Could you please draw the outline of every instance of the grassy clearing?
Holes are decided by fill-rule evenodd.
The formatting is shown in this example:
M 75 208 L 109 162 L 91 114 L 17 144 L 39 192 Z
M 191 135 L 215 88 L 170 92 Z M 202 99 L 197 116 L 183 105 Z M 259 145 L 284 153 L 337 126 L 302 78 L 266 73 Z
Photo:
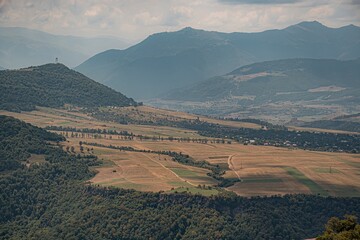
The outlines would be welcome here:
M 181 177 L 197 177 L 198 175 L 198 174 L 187 169 L 179 168 L 170 168 L 171 170 Z
M 178 181 L 176 182 L 168 182 L 168 184 L 172 186 L 177 188 L 178 187 L 187 187 L 185 188 L 193 187 L 193 186 L 186 182 Z
M 170 193 L 184 193 L 197 194 L 205 196 L 210 196 L 219 194 L 219 191 L 216 189 L 205 189 L 194 187 L 181 187 L 168 191 Z
M 301 172 L 296 168 L 292 167 L 283 167 L 287 172 L 289 175 L 293 177 L 298 181 L 309 188 L 313 194 L 317 194 L 321 195 L 326 196 L 328 195 L 327 191 L 326 191 L 320 186 L 315 182 L 307 177 Z
M 328 174 L 339 173 L 343 173 L 337 169 L 333 168 L 329 169 L 331 168 L 313 168 L 312 170 L 317 173 Z
M 114 183 L 108 185 L 108 186 L 112 186 L 121 188 L 130 189 L 139 189 L 144 190 L 148 187 L 145 185 L 144 185 L 136 183 L 125 182 L 125 183 L 114 184 Z
M 46 162 L 45 157 L 45 155 L 37 154 L 31 154 L 31 156 L 25 161 L 22 163 L 29 167 L 30 165 L 35 164 L 45 163 Z
M 246 179 L 242 179 L 243 183 L 273 183 L 282 182 L 282 179 L 276 178 L 248 178 Z
M 193 181 L 201 183 L 206 183 L 206 185 L 212 185 L 218 183 L 214 179 L 208 176 L 203 173 L 200 174 L 191 170 L 182 168 L 168 168 L 171 170 L 182 178 L 187 179 L 189 179 L 192 183 Z
M 115 183 L 126 181 L 126 179 L 122 178 L 116 178 L 118 179 L 113 179 L 106 181 L 101 182 L 97 182 L 96 184 L 104 186 L 107 186 L 117 184 Z

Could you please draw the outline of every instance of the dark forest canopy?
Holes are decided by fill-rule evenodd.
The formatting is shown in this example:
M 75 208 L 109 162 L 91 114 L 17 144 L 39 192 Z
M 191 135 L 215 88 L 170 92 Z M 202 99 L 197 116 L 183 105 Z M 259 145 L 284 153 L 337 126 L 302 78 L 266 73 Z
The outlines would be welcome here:
M 95 175 L 88 167 L 101 164 L 94 156 L 69 155 L 54 144 L 52 147 L 44 147 L 48 150 L 43 153 L 47 162 L 8 170 L 0 173 L 0 239 L 7 239 L 201 239 L 301 239 L 318 236 L 329 218 L 333 216 L 339 217 L 348 214 L 360 216 L 360 198 L 338 198 L 307 195 L 289 195 L 283 196 L 244 198 L 233 195 L 224 195 L 208 197 L 183 194 L 147 193 L 115 188 L 103 188 L 83 183 Z M 0 141 L 2 147 L 2 156 L 9 156 L 8 161 L 19 161 L 13 153 L 19 151 L 32 154 L 33 148 L 43 148 L 44 142 L 64 140 L 59 136 L 8 117 L 0 117 Z M 31 144 L 19 144 L 19 138 L 32 139 Z
M 65 104 L 69 104 L 82 107 L 107 106 L 133 106 L 138 104 L 135 101 L 112 89 L 94 81 L 79 73 L 68 68 L 61 64 L 48 64 L 40 66 L 32 67 L 16 70 L 12 70 L 0 71 L 0 108 L 11 111 L 30 110 L 34 110 L 35 106 L 54 107 L 61 107 Z
M 0 115 L 0 172 L 8 170 L 16 169 L 21 167 L 20 161 L 23 161 L 29 158 L 33 154 L 44 154 L 48 153 L 52 151 L 52 147 L 46 142 L 51 141 L 61 141 L 66 140 L 62 136 L 49 132 L 16 119 L 9 117 Z

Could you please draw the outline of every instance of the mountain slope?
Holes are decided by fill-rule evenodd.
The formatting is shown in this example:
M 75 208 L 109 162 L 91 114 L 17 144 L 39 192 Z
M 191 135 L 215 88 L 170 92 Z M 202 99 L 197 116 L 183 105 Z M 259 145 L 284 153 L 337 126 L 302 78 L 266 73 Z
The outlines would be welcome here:
M 173 88 L 183 87 L 192 83 L 204 80 L 210 77 L 227 73 L 237 67 L 247 64 L 262 61 L 297 57 L 310 58 L 320 58 L 351 59 L 360 56 L 360 28 L 352 25 L 335 29 L 327 27 L 317 22 L 305 22 L 280 30 L 273 30 L 257 33 L 230 33 L 210 32 L 188 28 L 175 32 L 153 34 L 142 42 L 125 50 L 110 50 L 94 56 L 75 69 L 92 78 L 116 89 L 121 89 L 127 94 L 140 98 L 152 98 Z
M 338 130 L 354 132 L 359 132 L 360 134 L 360 113 L 355 114 L 339 116 L 334 118 L 315 121 L 302 123 L 298 124 L 302 127 L 319 128 L 325 129 Z
M 80 37 L 55 35 L 35 30 L 23 28 L 6 28 L 2 27 L 0 30 L 0 65 L 11 69 L 54 62 L 57 56 L 61 62 L 69 66 L 76 66 L 91 56 L 99 52 L 112 48 L 123 48 L 129 45 L 121 40 L 113 38 L 86 38 Z
M 4 70 L 6 69 L 1 66 L 0 67 L 0 70 Z
M 218 101 L 224 99 L 244 98 L 247 96 L 256 102 L 288 100 L 305 100 L 308 98 L 320 98 L 322 95 L 330 97 L 352 96 L 347 94 L 360 89 L 360 59 L 344 61 L 336 60 L 298 59 L 285 59 L 252 64 L 241 67 L 223 76 L 215 77 L 192 86 L 181 90 L 174 91 L 165 98 L 175 100 L 202 101 Z M 355 94 L 356 99 L 360 99 Z
M 32 110 L 37 106 L 60 107 L 66 104 L 89 107 L 98 106 L 123 106 L 136 105 L 136 102 L 120 93 L 115 91 L 108 87 L 96 82 L 77 72 L 72 70 L 61 64 L 48 64 L 43 66 L 24 68 L 25 69 L 2 71 L 0 73 L 0 109 L 4 109 L 12 111 L 25 110 Z
M 318 59 L 284 59 L 257 63 L 241 67 L 225 75 L 212 78 L 192 85 L 185 88 L 171 91 L 163 98 L 162 102 L 152 104 L 163 108 L 173 103 L 172 108 L 195 113 L 220 115 L 224 116 L 260 118 L 278 123 L 284 124 L 292 118 L 310 117 L 312 119 L 302 119 L 306 121 L 322 119 L 327 116 L 359 112 L 360 92 L 360 59 L 347 61 Z

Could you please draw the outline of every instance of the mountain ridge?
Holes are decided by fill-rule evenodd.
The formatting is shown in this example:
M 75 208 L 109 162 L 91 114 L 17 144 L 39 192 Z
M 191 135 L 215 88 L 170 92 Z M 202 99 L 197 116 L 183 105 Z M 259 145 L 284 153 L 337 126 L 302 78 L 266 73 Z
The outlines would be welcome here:
M 360 67 L 360 59 L 344 61 L 329 59 L 307 59 L 297 58 L 295 59 L 287 59 L 261 62 L 243 66 L 232 71 L 225 75 L 212 78 L 201 82 L 196 86 L 191 86 L 187 88 L 175 95 L 174 91 L 169 94 L 168 97 L 176 98 L 176 100 L 187 100 L 185 95 L 186 91 L 189 95 L 192 89 L 200 89 L 204 90 L 204 86 L 209 86 L 209 82 L 222 81 L 227 81 L 231 83 L 242 85 L 257 81 L 260 83 L 270 77 L 272 77 L 276 80 L 288 77 L 286 74 L 290 74 L 294 71 L 305 76 L 302 72 L 307 71 L 307 73 L 313 77 L 309 80 L 302 76 L 298 79 L 294 80 L 298 81 L 303 79 L 308 81 L 305 81 L 298 82 L 302 84 L 298 86 L 289 86 L 294 79 L 294 78 L 286 80 L 288 85 L 281 85 L 273 86 L 273 90 L 282 91 L 280 90 L 286 88 L 291 91 L 300 90 L 309 90 L 316 87 L 321 87 L 321 84 L 340 85 L 346 87 L 350 86 L 360 88 L 360 81 L 356 78 L 360 75 L 360 71 L 355 67 Z M 202 93 L 206 96 L 206 100 L 216 100 L 216 94 L 204 92 Z M 200 90 L 196 94 L 192 94 L 195 98 L 187 99 L 190 100 L 201 100 L 204 96 L 199 96 Z M 338 81 L 335 81 L 336 77 L 340 78 L 346 72 L 349 76 Z M 228 88 L 234 91 L 234 85 Z M 315 78 L 320 82 L 312 82 Z M 339 69 L 342 67 L 337 65 L 343 65 L 341 71 Z M 264 89 L 264 91 L 269 91 L 269 89 Z M 214 90 L 219 89 L 216 86 Z M 304 88 L 309 87 L 309 89 Z
M 126 93 L 141 99 L 154 98 L 173 88 L 180 88 L 193 83 L 199 82 L 213 76 L 225 74 L 237 67 L 257 62 L 291 58 L 330 58 L 347 60 L 360 57 L 360 43 L 355 40 L 360 38 L 360 27 L 329 28 L 317 22 L 303 22 L 280 30 L 269 30 L 257 33 L 225 33 L 210 31 L 198 30 L 188 27 L 175 32 L 166 32 L 153 34 L 138 44 L 124 50 L 111 50 L 97 54 L 75 68 L 76 70 L 116 89 L 121 89 Z M 323 30 L 318 31 L 319 27 Z
M 19 27 L 0 27 L 0 65 L 10 69 L 15 69 L 35 65 L 45 64 L 54 61 L 56 57 L 65 64 L 73 67 L 79 64 L 91 56 L 101 51 L 111 48 L 123 48 L 128 46 L 128 44 L 122 40 L 108 37 L 95 37 L 91 38 L 67 35 L 57 35 L 37 30 Z
M 164 108 L 170 108 L 193 113 L 217 116 L 257 118 L 279 124 L 287 124 L 292 118 L 299 118 L 303 121 L 311 121 L 324 119 L 341 114 L 352 114 L 360 111 L 358 104 L 360 100 L 360 59 L 342 61 L 333 59 L 303 59 L 287 59 L 261 62 L 243 66 L 221 76 L 213 77 L 187 87 L 170 91 L 160 99 L 149 101 L 151 105 Z

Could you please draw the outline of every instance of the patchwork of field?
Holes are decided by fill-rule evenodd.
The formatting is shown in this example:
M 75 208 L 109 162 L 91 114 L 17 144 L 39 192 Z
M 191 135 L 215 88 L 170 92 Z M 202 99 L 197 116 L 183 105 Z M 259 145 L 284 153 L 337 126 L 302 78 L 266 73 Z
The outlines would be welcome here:
M 160 141 L 135 139 L 131 140 L 109 135 L 96 139 L 87 135 L 82 138 L 68 136 L 65 145 L 75 147 L 75 152 L 79 153 L 79 141 L 117 146 L 130 146 L 139 150 L 170 151 L 180 152 L 189 155 L 197 161 L 205 160 L 213 164 L 218 164 L 226 171 L 225 178 L 240 178 L 241 181 L 226 189 L 242 196 L 249 196 L 299 193 L 338 196 L 355 196 L 360 197 L 360 156 L 356 154 L 321 152 L 316 152 L 294 149 L 247 145 L 235 143 L 230 144 L 216 143 L 209 141 L 205 143 L 166 140 Z M 93 148 L 93 153 L 104 160 L 105 164 L 97 168 L 98 174 L 90 181 L 94 184 L 134 189 L 144 191 L 185 191 L 207 195 L 215 194 L 219 192 L 214 188 L 208 189 L 217 183 L 213 178 L 207 176 L 208 170 L 185 165 L 172 161 L 169 156 L 147 153 L 124 151 L 102 147 L 95 147 L 84 144 L 84 149 Z M 163 136 L 203 138 L 193 131 L 168 127 L 132 125 L 124 125 L 97 121 L 84 114 L 55 109 L 41 108 L 37 111 L 21 113 L 0 112 L 0 114 L 10 115 L 41 127 L 50 126 L 64 126 L 81 128 L 110 129 L 151 136 Z M 200 184 L 203 188 L 197 188 Z
M 207 176 L 208 170 L 180 164 L 172 160 L 170 156 L 148 153 L 144 153 L 124 151 L 101 147 L 83 145 L 84 149 L 92 148 L 92 152 L 100 158 L 104 160 L 104 165 L 96 168 L 97 174 L 91 181 L 94 184 L 105 186 L 112 186 L 143 191 L 151 191 L 155 192 L 176 190 L 181 191 L 185 190 L 193 192 L 198 192 L 204 195 L 210 195 L 219 193 L 216 189 L 206 189 L 198 188 L 199 185 L 208 187 L 218 183 L 212 178 Z M 64 147 L 69 146 L 75 147 L 75 153 L 80 153 L 79 138 L 70 138 L 64 143 Z
M 227 188 L 241 196 L 270 195 L 294 193 L 317 194 L 325 196 L 329 195 L 334 196 L 360 196 L 360 158 L 357 154 L 338 153 L 316 152 L 293 149 L 259 146 L 243 145 L 235 143 L 231 144 L 208 144 L 192 142 L 164 141 L 152 141 L 148 140 L 144 141 L 134 140 L 133 141 L 117 139 L 81 139 L 87 142 L 97 142 L 105 145 L 122 146 L 130 146 L 138 150 L 171 151 L 181 152 L 189 155 L 198 161 L 205 160 L 214 164 L 218 164 L 227 170 L 225 178 L 239 178 L 243 181 Z M 75 145 L 79 138 L 70 139 Z M 211 182 L 204 182 L 199 184 L 211 185 Z

